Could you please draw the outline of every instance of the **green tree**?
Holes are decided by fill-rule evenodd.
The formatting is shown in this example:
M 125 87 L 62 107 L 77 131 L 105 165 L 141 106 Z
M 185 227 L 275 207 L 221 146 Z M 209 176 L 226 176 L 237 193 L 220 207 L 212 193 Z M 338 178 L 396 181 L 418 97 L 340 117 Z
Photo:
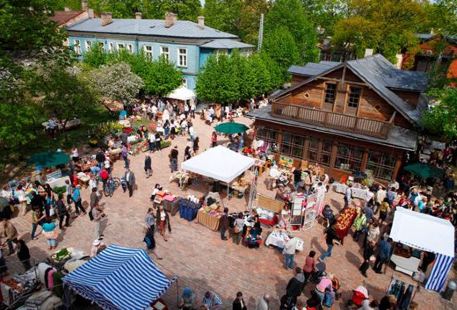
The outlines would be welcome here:
M 118 63 L 110 65 L 106 65 L 94 70 L 89 74 L 88 79 L 93 88 L 100 98 L 104 98 L 103 97 L 115 100 L 129 102 L 137 96 L 139 92 L 144 86 L 144 84 L 141 78 L 131 71 L 131 69 L 129 65 L 125 63 Z
M 145 93 L 150 95 L 165 96 L 182 84 L 182 72 L 176 69 L 175 65 L 169 62 L 162 57 L 157 60 L 151 61 L 142 53 L 138 54 L 133 54 L 123 51 L 124 52 L 110 54 L 108 57 L 108 63 L 124 62 L 129 64 L 133 72 L 139 76 L 144 81 L 144 89 Z
M 290 32 L 286 28 L 280 27 L 276 29 L 268 33 L 268 34 L 265 38 L 262 48 L 267 55 L 278 65 L 281 71 L 281 79 L 284 81 L 288 79 L 289 75 L 287 71 L 290 66 L 294 64 L 302 64 L 300 57 L 299 50 L 296 43 L 294 38 Z
M 300 0 L 278 0 L 273 3 L 273 5 L 265 18 L 265 37 L 269 36 L 273 33 L 277 32 L 278 28 L 285 28 L 293 37 L 299 52 L 299 63 L 316 61 L 318 56 L 317 43 L 317 36 L 316 29 L 305 11 L 303 4 Z
M 415 33 L 420 30 L 425 19 L 424 7 L 419 1 L 413 0 L 385 0 L 381 1 L 361 0 L 354 0 L 349 2 L 347 18 L 340 20 L 335 24 L 333 43 L 339 46 L 356 52 L 359 57 L 363 56 L 363 52 L 365 47 L 373 48 L 375 51 L 380 53 L 393 62 L 396 62 L 395 54 L 414 48 L 417 44 Z
M 346 16 L 347 12 L 348 4 L 348 0 L 302 0 L 305 9 L 308 15 L 315 26 L 319 28 L 319 37 L 324 38 L 329 36 L 333 36 L 333 33 L 335 25 L 338 21 Z
M 457 32 L 457 1 L 451 0 L 436 0 L 432 2 L 426 2 L 424 5 L 424 9 L 427 17 L 424 23 L 422 31 L 426 32 L 430 32 L 432 29 L 435 33 L 439 33 L 447 35 L 455 35 Z
M 110 55 L 106 53 L 104 49 L 100 45 L 96 44 L 94 44 L 90 50 L 84 54 L 83 62 L 93 68 L 98 68 L 103 65 L 107 64 Z
M 446 88 L 442 89 L 435 89 L 430 91 L 429 95 L 435 99 L 437 103 L 431 110 L 423 114 L 422 119 L 422 123 L 425 129 L 430 133 L 442 136 L 450 141 L 457 138 L 457 88 Z
M 97 103 L 96 99 L 94 95 L 86 81 L 81 80 L 73 73 L 68 69 L 57 65 L 42 66 L 36 70 L 31 78 L 30 86 L 35 98 L 40 98 L 35 101 L 41 108 L 47 116 L 55 115 L 58 119 L 67 121 L 76 117 L 80 118 L 90 111 Z
M 269 2 L 264 0 L 253 0 L 249 1 L 235 0 L 207 0 L 203 10 L 205 17 L 205 23 L 210 26 L 220 30 L 238 35 L 243 41 L 254 44 L 257 44 L 258 36 L 258 31 L 260 20 L 260 15 L 266 13 L 269 8 Z

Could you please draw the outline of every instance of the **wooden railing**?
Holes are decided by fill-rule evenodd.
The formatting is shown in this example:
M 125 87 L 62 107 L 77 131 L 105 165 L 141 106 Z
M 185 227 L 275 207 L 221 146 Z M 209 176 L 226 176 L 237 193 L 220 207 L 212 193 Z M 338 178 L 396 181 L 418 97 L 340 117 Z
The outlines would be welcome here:
M 272 106 L 272 115 L 283 118 L 318 125 L 325 127 L 330 128 L 373 136 L 377 137 L 386 138 L 393 124 L 393 117 L 388 122 L 363 118 L 354 116 L 327 111 L 296 105 L 273 103 Z

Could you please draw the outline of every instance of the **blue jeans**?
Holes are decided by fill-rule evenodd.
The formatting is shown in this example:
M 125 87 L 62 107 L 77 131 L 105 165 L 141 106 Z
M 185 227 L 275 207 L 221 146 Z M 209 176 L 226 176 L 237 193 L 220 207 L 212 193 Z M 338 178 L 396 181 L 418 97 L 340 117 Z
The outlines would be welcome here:
M 328 249 L 324 252 L 322 254 L 320 257 L 321 260 L 323 260 L 327 257 L 330 257 L 332 253 L 333 245 L 328 245 Z
M 295 267 L 294 258 L 294 254 L 284 254 L 284 260 L 285 268 L 292 269 Z

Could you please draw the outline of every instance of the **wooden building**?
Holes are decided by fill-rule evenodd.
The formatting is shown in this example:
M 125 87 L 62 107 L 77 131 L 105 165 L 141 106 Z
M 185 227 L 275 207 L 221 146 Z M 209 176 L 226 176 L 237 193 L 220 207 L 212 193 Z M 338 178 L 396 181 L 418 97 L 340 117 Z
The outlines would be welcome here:
M 344 175 L 349 175 L 355 172 L 370 170 L 377 180 L 386 182 L 396 178 L 406 151 L 416 151 L 417 141 L 417 134 L 421 113 L 428 105 L 423 93 L 428 85 L 424 73 L 398 70 L 380 54 L 341 63 L 324 61 L 319 63 L 310 63 L 302 67 L 293 66 L 288 70 L 292 75 L 292 87 L 275 94 L 271 97 L 272 105 L 252 112 L 248 115 L 255 119 L 256 133 L 257 138 L 275 145 L 276 157 L 284 156 L 292 158 L 296 167 L 304 161 L 310 163 L 318 163 L 332 176 L 337 179 Z

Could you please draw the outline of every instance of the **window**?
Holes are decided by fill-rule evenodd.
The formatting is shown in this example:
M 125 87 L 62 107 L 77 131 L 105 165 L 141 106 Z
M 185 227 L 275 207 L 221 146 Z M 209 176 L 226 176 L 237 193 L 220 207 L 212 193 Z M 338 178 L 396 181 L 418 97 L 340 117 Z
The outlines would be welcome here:
M 284 133 L 283 136 L 281 147 L 281 153 L 284 155 L 297 158 L 302 159 L 303 155 L 304 143 L 305 139 L 301 136 Z
M 304 156 L 310 161 L 315 162 L 319 161 L 318 160 L 319 140 L 317 138 L 313 137 L 308 137 L 308 145 L 307 154 Z
M 257 129 L 256 135 L 257 139 L 263 140 L 264 142 L 269 143 L 276 143 L 277 139 L 277 132 L 273 130 L 261 127 Z
M 162 58 L 163 56 L 165 60 L 166 59 L 168 62 L 170 54 L 169 53 L 169 48 L 167 47 L 161 46 L 161 52 L 160 54 Z
M 182 81 L 182 86 L 186 88 L 188 87 L 187 79 L 183 78 Z
M 377 151 L 371 151 L 370 149 L 368 160 L 367 169 L 372 171 L 374 177 L 380 179 L 391 180 L 393 171 L 395 167 L 396 157 L 392 154 L 385 153 Z
M 152 61 L 153 57 L 153 53 L 152 46 L 148 46 L 146 44 L 143 48 L 145 56 L 148 60 Z
M 178 51 L 178 66 L 181 67 L 187 67 L 187 49 L 183 48 L 179 48 Z
M 117 46 L 118 51 L 122 51 L 125 50 L 125 45 L 120 43 L 118 43 Z
M 128 44 L 127 46 L 127 50 L 129 53 L 133 53 L 133 45 L 132 44 Z
M 348 101 L 347 103 L 348 107 L 357 108 L 359 104 L 361 93 L 361 89 L 360 87 L 356 87 L 350 86 L 349 89 L 349 94 Z
M 90 51 L 92 43 L 91 41 L 85 41 L 85 46 L 86 52 Z
M 364 151 L 363 149 L 358 147 L 346 144 L 339 144 L 337 148 L 335 167 L 336 168 L 349 171 L 359 171 L 361 167 L 361 164 Z
M 114 52 L 115 51 L 114 44 L 115 43 L 110 42 L 109 45 L 109 52 Z
M 318 162 L 323 165 L 328 166 L 330 165 L 331 155 L 332 150 L 332 146 L 333 144 L 331 140 L 322 140 L 321 143 L 321 148 L 319 156 Z
M 336 91 L 337 87 L 336 84 L 332 83 L 328 83 L 326 84 L 325 95 L 325 103 L 335 104 L 336 95 Z
M 75 39 L 73 48 L 76 55 L 79 56 L 81 55 L 81 51 L 80 40 L 76 40 Z
M 102 51 L 103 50 L 105 49 L 105 45 L 104 42 L 98 42 L 98 45 Z

